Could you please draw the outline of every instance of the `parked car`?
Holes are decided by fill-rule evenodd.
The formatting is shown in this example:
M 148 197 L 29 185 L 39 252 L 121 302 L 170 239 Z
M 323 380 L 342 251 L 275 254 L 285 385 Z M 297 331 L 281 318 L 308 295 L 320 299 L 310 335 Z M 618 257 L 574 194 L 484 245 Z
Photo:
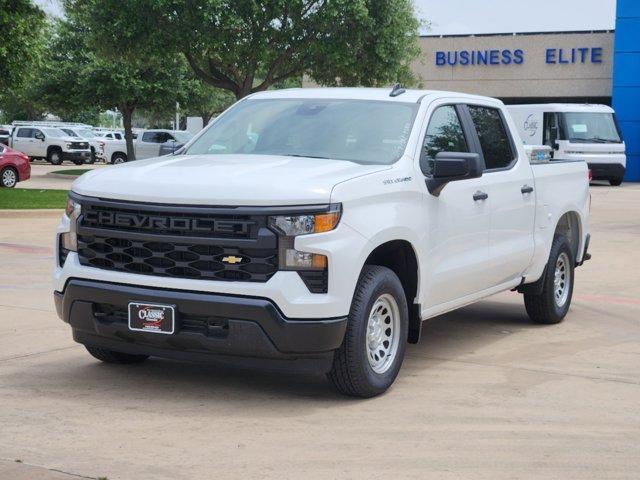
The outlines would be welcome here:
M 20 123 L 14 127 L 10 141 L 10 146 L 15 149 L 20 151 L 27 155 L 32 159 L 43 158 L 54 165 L 60 165 L 65 160 L 72 161 L 75 165 L 80 165 L 91 159 L 91 153 L 90 146 L 88 141 L 70 136 L 58 128 L 46 126 L 24 124 Z
M 191 132 L 160 129 L 151 129 L 138 132 L 133 144 L 136 160 L 144 159 L 172 153 L 183 145 L 192 138 Z M 113 140 L 105 143 L 105 153 L 107 158 L 110 163 L 117 164 L 127 162 L 128 158 L 125 141 Z
M 91 159 L 88 163 L 94 163 L 96 160 L 105 161 L 105 140 L 98 137 L 91 128 L 87 127 L 84 128 L 63 126 L 59 128 L 72 137 L 84 139 L 89 143 L 91 151 Z
M 0 186 L 7 188 L 13 188 L 19 182 L 24 181 L 30 178 L 31 167 L 30 165 L 28 156 L 5 145 L 0 145 Z
M 325 372 L 341 393 L 368 398 L 389 389 L 401 368 L 407 342 L 418 343 L 423 321 L 503 291 L 516 290 L 524 295 L 525 309 L 533 321 L 544 324 L 561 323 L 570 308 L 576 267 L 588 259 L 590 197 L 586 162 L 532 162 L 502 101 L 460 93 L 396 89 L 301 89 L 260 92 L 234 105 L 190 142 L 179 155 L 144 160 L 88 173 L 75 180 L 55 241 L 54 294 L 57 313 L 72 328 L 74 340 L 85 345 L 90 354 L 106 363 L 137 363 L 151 356 L 198 360 L 220 357 L 246 365 L 274 363 L 280 368 Z
M 12 127 L 8 125 L 0 125 L 0 144 L 9 145 L 9 141 L 11 134 Z
M 508 107 L 523 140 L 525 144 L 545 144 L 552 148 L 554 160 L 581 160 L 586 161 L 593 174 L 593 179 L 606 180 L 613 186 L 618 186 L 622 183 L 626 167 L 625 144 L 613 109 L 607 105 L 584 104 L 535 104 L 533 105 L 512 105 Z

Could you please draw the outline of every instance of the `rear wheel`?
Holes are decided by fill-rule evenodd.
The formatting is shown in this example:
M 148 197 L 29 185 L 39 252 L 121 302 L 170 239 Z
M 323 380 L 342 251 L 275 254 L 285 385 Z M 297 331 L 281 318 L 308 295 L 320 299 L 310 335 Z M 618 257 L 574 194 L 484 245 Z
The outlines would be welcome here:
M 11 167 L 5 167 L 0 173 L 0 186 L 7 188 L 13 188 L 16 184 L 18 180 L 18 176 L 16 170 Z
M 60 149 L 56 148 L 51 148 L 53 149 L 50 149 L 47 155 L 47 161 L 54 165 L 58 165 L 62 164 L 63 161 L 62 152 Z
M 611 186 L 619 186 L 621 185 L 623 181 L 623 177 L 613 177 L 608 179 Z
M 408 309 L 402 284 L 394 272 L 386 267 L 365 265 L 357 285 L 348 319 L 347 329 L 342 345 L 335 353 L 332 368 L 328 376 L 337 389 L 343 394 L 360 397 L 370 397 L 381 394 L 389 388 L 397 376 L 403 361 L 408 336 Z
M 574 280 L 574 255 L 566 237 L 562 235 L 555 235 L 543 281 L 542 293 L 538 294 L 525 294 L 524 297 L 526 310 L 530 318 L 537 323 L 548 324 L 555 324 L 561 322 L 566 315 L 570 307 L 572 296 Z
M 123 353 L 92 346 L 84 346 L 93 357 L 106 363 L 121 364 L 131 364 L 143 362 L 148 359 L 148 355 L 139 355 Z

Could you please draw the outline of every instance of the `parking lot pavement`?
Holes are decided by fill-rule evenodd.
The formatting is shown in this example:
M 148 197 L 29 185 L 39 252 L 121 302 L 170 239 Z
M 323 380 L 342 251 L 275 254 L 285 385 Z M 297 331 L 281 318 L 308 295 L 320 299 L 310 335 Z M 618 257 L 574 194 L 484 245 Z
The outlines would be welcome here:
M 102 163 L 96 164 L 87 164 L 77 166 L 66 161 L 63 165 L 55 166 L 43 161 L 36 160 L 31 163 L 31 176 L 29 180 L 18 183 L 17 188 L 42 189 L 69 189 L 73 181 L 76 177 L 62 178 L 49 175 L 49 173 L 63 170 L 80 169 L 87 169 L 104 168 L 108 166 Z
M 337 396 L 324 378 L 284 375 L 154 359 L 135 367 L 99 364 L 71 340 L 68 328 L 54 314 L 49 277 L 52 260 L 51 237 L 57 218 L 0 218 L 0 479 L 108 478 L 113 479 L 298 478 L 542 479 L 638 479 L 640 471 L 640 184 L 621 188 L 592 187 L 592 260 L 578 270 L 573 306 L 564 324 L 550 326 L 534 325 L 527 319 L 520 296 L 509 292 L 427 322 L 420 345 L 411 345 L 398 380 L 387 394 L 370 400 L 356 400 Z

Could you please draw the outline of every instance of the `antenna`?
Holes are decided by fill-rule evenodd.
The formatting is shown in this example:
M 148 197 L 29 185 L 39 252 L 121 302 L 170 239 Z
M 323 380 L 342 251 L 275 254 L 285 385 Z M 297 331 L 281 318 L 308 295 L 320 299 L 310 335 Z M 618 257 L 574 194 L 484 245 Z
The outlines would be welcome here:
M 400 83 L 396 83 L 393 87 L 393 88 L 389 95 L 391 97 L 395 97 L 400 95 L 406 92 L 407 91 L 403 88 L 402 87 Z

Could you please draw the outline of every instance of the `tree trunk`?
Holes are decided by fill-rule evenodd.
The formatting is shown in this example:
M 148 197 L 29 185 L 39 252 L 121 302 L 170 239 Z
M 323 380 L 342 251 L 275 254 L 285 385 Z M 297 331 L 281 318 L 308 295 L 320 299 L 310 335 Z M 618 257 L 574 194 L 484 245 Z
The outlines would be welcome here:
M 213 112 L 203 112 L 202 111 L 201 116 L 203 120 L 203 127 L 206 127 L 209 123 L 213 115 Z
M 133 142 L 132 123 L 132 119 L 134 107 L 129 105 L 124 105 L 121 109 L 123 120 L 123 124 L 125 132 L 125 138 L 127 154 L 127 161 L 131 161 L 135 160 L 135 151 Z

